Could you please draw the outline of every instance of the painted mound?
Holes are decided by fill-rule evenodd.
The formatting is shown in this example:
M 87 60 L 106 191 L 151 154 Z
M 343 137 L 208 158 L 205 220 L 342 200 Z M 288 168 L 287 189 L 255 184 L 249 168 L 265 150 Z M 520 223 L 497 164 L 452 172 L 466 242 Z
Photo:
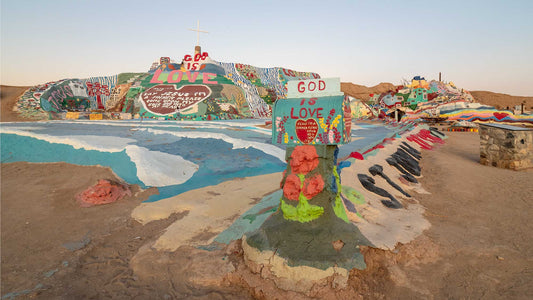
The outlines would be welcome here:
M 388 84 L 381 84 L 372 88 L 347 84 L 343 84 L 343 91 L 360 96 L 365 92 L 379 91 L 368 95 L 370 97 L 361 97 L 357 99 L 351 99 L 352 116 L 357 119 L 373 117 L 386 118 L 396 118 L 397 121 L 406 122 L 441 121 L 456 122 L 495 122 L 508 124 L 533 125 L 533 114 L 527 113 L 529 97 L 515 97 L 507 95 L 487 92 L 478 92 L 474 94 L 482 99 L 482 104 L 477 101 L 471 93 L 461 88 L 456 87 L 452 82 L 445 82 L 433 80 L 429 82 L 422 77 L 416 75 L 409 84 L 395 86 Z M 525 104 L 525 111 L 512 106 L 513 101 L 518 101 Z M 386 87 L 388 91 L 379 90 Z
M 93 77 L 85 79 L 66 79 L 35 86 L 27 90 L 20 98 L 17 106 L 22 114 L 36 114 L 53 119 L 120 119 L 143 118 L 166 120 L 208 120 L 258 118 L 271 118 L 272 104 L 277 100 L 285 98 L 287 91 L 285 85 L 288 80 L 320 78 L 316 73 L 294 71 L 283 68 L 260 68 L 244 64 L 219 62 L 211 59 L 205 51 L 194 56 L 186 55 L 180 64 L 173 62 L 167 57 L 162 57 L 159 62 L 154 63 L 147 73 L 123 73 L 112 76 Z

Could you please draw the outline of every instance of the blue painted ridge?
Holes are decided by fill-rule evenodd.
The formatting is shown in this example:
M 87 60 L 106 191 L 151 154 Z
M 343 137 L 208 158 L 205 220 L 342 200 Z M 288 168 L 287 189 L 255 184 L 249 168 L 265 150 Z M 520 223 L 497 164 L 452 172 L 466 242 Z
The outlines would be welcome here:
M 263 198 L 260 202 L 243 214 L 229 227 L 218 235 L 214 240 L 215 242 L 227 244 L 234 240 L 240 239 L 244 235 L 258 229 L 273 212 L 270 208 L 278 208 L 282 194 L 282 190 L 279 190 Z M 263 210 L 267 210 L 262 213 L 259 213 Z
M 95 150 L 76 149 L 70 145 L 53 143 L 30 137 L 2 133 L 0 136 L 2 159 L 2 163 L 16 162 L 23 161 L 36 163 L 57 162 L 64 162 L 72 164 L 90 166 L 98 165 L 110 167 L 118 177 L 130 184 L 137 184 L 144 188 L 148 187 L 136 176 L 137 169 L 134 163 L 130 159 L 125 150 L 118 152 L 103 152 Z

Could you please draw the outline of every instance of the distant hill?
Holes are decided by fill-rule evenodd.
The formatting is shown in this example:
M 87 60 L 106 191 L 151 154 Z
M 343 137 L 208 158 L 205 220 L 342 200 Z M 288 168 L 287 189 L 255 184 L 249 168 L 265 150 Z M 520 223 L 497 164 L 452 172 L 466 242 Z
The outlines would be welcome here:
M 533 97 L 514 96 L 506 94 L 490 92 L 488 91 L 472 91 L 470 92 L 476 101 L 483 104 L 495 107 L 499 109 L 507 109 L 508 106 L 511 110 L 514 106 L 519 105 L 525 101 L 525 110 L 533 110 Z
M 365 101 L 370 99 L 370 94 L 379 94 L 384 93 L 390 90 L 395 90 L 396 86 L 391 83 L 381 83 L 377 85 L 372 87 L 368 87 L 351 83 L 345 82 L 341 82 L 341 91 L 346 94 L 355 98 L 360 99 Z
M 0 122 L 2 122 L 29 121 L 17 113 L 12 110 L 16 104 L 18 99 L 26 90 L 30 88 L 30 87 L 13 86 L 9 86 L 1 85 L 0 88 L 1 113 L 0 118 Z

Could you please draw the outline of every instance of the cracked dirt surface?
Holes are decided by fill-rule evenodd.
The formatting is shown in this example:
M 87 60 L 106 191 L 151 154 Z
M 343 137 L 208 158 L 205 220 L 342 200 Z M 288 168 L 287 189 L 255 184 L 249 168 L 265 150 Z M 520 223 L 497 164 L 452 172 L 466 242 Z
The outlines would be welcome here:
M 219 250 L 209 251 L 183 246 L 173 252 L 157 252 L 149 248 L 166 227 L 185 214 L 175 214 L 165 219 L 142 225 L 130 217 L 131 211 L 153 191 L 145 191 L 111 205 L 82 209 L 76 206 L 74 195 L 102 178 L 114 179 L 114 175 L 106 168 L 76 166 L 65 164 L 34 164 L 22 163 L 2 164 L 1 200 L 2 234 L 2 296 L 11 295 L 16 299 L 38 298 L 47 299 L 251 299 L 308 299 L 312 297 L 324 299 L 529 299 L 533 298 L 533 224 L 530 220 L 532 215 L 533 170 L 518 172 L 479 165 L 479 138 L 476 133 L 450 132 L 446 144 L 431 151 L 422 151 L 422 186 L 432 194 L 413 194 L 426 209 L 425 215 L 432 226 L 410 244 L 400 245 L 393 251 L 362 247 L 367 267 L 364 271 L 351 270 L 346 289 L 335 289 L 334 278 L 315 286 L 307 295 L 278 289 L 266 269 L 254 274 L 243 262 L 242 249 L 237 242 Z M 83 240 L 86 235 L 91 239 L 81 250 L 67 250 L 62 244 Z M 146 250 L 145 261 L 133 259 L 142 249 Z

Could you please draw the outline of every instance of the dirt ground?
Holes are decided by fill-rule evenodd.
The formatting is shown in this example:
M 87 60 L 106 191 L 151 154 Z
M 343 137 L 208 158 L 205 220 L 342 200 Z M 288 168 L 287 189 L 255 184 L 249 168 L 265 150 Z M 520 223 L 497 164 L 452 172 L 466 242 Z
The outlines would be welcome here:
M 157 238 L 168 225 L 184 215 L 174 215 L 167 219 L 142 225 L 130 218 L 131 210 L 156 190 L 141 191 L 133 185 L 133 196 L 108 205 L 81 209 L 74 199 L 75 195 L 102 178 L 117 179 L 108 168 L 69 165 L 64 163 L 38 164 L 21 162 L 1 164 L 1 292 L 3 299 L 51 299 L 227 299 L 259 298 L 270 299 L 305 299 L 303 295 L 278 290 L 271 281 L 262 279 L 245 267 L 238 242 L 227 249 L 212 252 L 184 247 L 172 253 L 166 253 L 154 257 L 154 265 L 169 265 L 168 269 L 140 277 L 132 271 L 131 260 L 142 246 Z M 368 268 L 363 271 L 352 270 L 348 288 L 340 291 L 327 288 L 315 291 L 314 296 L 324 299 L 497 299 L 533 299 L 533 224 L 530 220 L 532 215 L 533 170 L 519 172 L 479 165 L 479 139 L 477 133 L 450 132 L 447 143 L 431 151 L 423 151 L 421 183 L 432 194 L 415 196 L 427 208 L 426 216 L 432 225 L 423 235 L 407 245 L 400 245 L 392 252 L 369 248 L 364 249 Z M 196 286 L 187 281 L 188 273 L 201 271 L 193 267 L 217 256 L 227 257 L 236 270 L 224 279 L 224 285 L 212 287 Z
M 206 251 L 184 246 L 173 253 L 155 253 L 152 273 L 135 274 L 132 267 L 135 254 L 159 236 L 166 227 L 186 214 L 173 215 L 167 219 L 142 225 L 131 218 L 131 211 L 156 190 L 141 191 L 138 186 L 131 186 L 134 195 L 109 205 L 86 208 L 79 207 L 74 196 L 101 179 L 118 180 L 110 169 L 93 166 L 76 166 L 63 163 L 39 164 L 21 162 L 1 164 L 1 299 L 248 299 L 306 299 L 300 294 L 281 291 L 270 281 L 252 273 L 243 263 L 242 252 L 238 242 L 222 250 Z M 421 183 L 431 195 L 414 195 L 427 209 L 425 215 L 432 225 L 424 234 L 409 244 L 399 246 L 393 252 L 369 248 L 363 249 L 368 268 L 363 271 L 352 270 L 346 290 L 335 290 L 327 287 L 314 291 L 312 295 L 322 299 L 533 299 L 533 211 L 533 170 L 516 172 L 479 164 L 479 138 L 477 133 L 463 132 L 445 132 L 450 137 L 445 144 L 431 151 L 423 151 Z M 26 88 L 2 86 L 1 121 L 23 121 L 11 109 L 17 98 Z M 223 278 L 223 284 L 205 285 L 210 279 L 217 280 L 214 261 L 227 259 L 235 271 Z
M 533 223 L 530 219 L 533 215 L 533 170 L 515 171 L 486 166 L 479 164 L 479 137 L 477 133 L 467 132 L 445 132 L 449 137 L 444 146 L 432 151 L 423 151 L 422 167 L 423 177 L 420 182 L 431 195 L 416 195 L 416 197 L 427 210 L 425 214 L 432 225 L 423 235 L 437 246 L 438 254 L 435 262 L 426 264 L 415 264 L 416 260 L 404 262 L 392 267 L 392 280 L 401 283 L 386 294 L 386 298 L 482 299 L 533 299 Z M 431 257 L 431 252 L 419 258 Z

